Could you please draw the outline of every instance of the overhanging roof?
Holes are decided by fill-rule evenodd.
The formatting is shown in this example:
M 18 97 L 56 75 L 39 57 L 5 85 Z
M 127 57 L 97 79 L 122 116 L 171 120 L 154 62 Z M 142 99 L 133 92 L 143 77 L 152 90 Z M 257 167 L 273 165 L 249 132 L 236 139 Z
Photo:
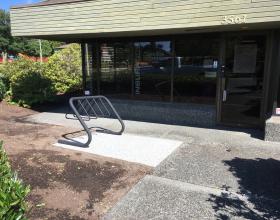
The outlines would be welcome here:
M 19 8 L 34 7 L 40 6 L 53 5 L 64 4 L 77 2 L 90 1 L 88 0 L 44 0 L 46 1 L 42 1 L 37 3 L 27 4 L 17 5 L 10 7 L 13 9 Z
M 280 1 L 276 0 L 212 0 L 154 0 L 150 1 L 144 0 L 47 0 L 39 3 L 13 7 L 11 10 L 11 18 L 12 34 L 15 36 L 22 36 L 35 38 L 54 39 L 59 40 L 89 38 L 112 37 L 140 36 L 147 35 L 172 34 L 183 33 L 195 31 L 202 32 L 228 30 L 237 30 L 261 28 L 280 28 Z

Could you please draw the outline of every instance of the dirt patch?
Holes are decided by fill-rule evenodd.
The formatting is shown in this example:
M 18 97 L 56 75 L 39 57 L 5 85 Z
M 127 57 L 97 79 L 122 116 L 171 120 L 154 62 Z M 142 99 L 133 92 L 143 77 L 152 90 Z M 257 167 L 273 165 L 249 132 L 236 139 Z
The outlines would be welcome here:
M 64 127 L 39 124 L 24 123 L 20 119 L 25 116 L 37 113 L 38 112 L 10 105 L 4 102 L 0 102 L 0 139 L 4 141 L 7 152 L 10 157 L 13 169 L 16 170 L 25 183 L 30 185 L 32 190 L 28 198 L 30 210 L 27 216 L 31 219 L 99 219 L 110 208 L 141 178 L 150 171 L 149 167 L 117 160 L 72 151 L 64 149 L 57 149 L 52 144 L 56 142 L 62 135 L 73 130 Z

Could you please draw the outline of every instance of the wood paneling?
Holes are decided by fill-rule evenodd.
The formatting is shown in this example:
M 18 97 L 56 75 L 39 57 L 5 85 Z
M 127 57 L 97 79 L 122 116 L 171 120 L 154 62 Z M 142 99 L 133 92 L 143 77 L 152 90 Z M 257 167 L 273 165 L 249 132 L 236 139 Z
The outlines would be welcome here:
M 53 5 L 13 8 L 11 10 L 12 35 L 16 36 L 43 36 L 54 35 L 107 33 L 134 31 L 154 30 L 180 28 L 189 29 L 187 28 L 201 27 L 222 26 L 223 16 L 236 16 L 247 15 L 246 23 L 250 24 L 268 22 L 280 22 L 280 1 L 276 0 L 176 0 L 94 0 L 90 1 Z

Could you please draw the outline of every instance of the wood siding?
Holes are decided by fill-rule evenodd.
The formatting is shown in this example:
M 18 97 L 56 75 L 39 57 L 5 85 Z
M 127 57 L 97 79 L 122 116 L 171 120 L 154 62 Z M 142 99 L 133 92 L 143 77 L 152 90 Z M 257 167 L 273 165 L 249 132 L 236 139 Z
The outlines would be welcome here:
M 80 34 L 113 33 L 119 32 L 136 31 L 172 29 L 187 29 L 204 27 L 223 26 L 228 26 L 233 24 L 223 24 L 223 17 L 232 15 L 237 16 L 241 16 L 246 15 L 246 23 L 251 24 L 267 22 L 280 22 L 280 0 L 93 0 L 72 3 L 52 5 L 15 8 L 11 9 L 12 34 L 15 36 L 44 36 L 57 35 Z

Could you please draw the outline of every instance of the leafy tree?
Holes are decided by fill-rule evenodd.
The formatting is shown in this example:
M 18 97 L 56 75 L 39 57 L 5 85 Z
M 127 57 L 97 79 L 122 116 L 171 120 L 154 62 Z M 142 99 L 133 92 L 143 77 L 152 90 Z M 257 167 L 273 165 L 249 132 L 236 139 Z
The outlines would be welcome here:
M 8 53 L 10 53 L 15 55 L 19 53 L 23 53 L 30 56 L 34 56 L 39 57 L 40 55 L 40 50 L 39 41 L 35 39 L 29 39 L 21 37 L 12 37 L 11 34 L 10 17 L 9 13 L 4 10 L 0 9 L 0 49 L 3 60 L 4 58 L 4 62 L 6 61 Z M 62 44 L 61 42 L 42 40 L 42 55 L 45 56 L 49 56 L 53 54 L 55 48 Z
M 21 39 L 22 45 L 19 52 L 26 54 L 30 56 L 34 56 L 39 57 L 40 55 L 40 50 L 39 41 L 34 39 L 29 39 L 23 38 Z M 54 49 L 62 44 L 60 43 L 62 42 L 51 41 L 45 40 L 41 40 L 42 52 L 42 56 L 46 57 L 50 56 L 54 53 Z M 15 48 L 16 50 L 18 49 L 16 48 Z
M 10 33 L 10 18 L 9 14 L 5 11 L 1 9 L 0 10 L 0 49 L 2 54 L 2 58 L 5 60 L 6 60 L 8 51 L 9 51 L 12 40 L 12 37 Z

